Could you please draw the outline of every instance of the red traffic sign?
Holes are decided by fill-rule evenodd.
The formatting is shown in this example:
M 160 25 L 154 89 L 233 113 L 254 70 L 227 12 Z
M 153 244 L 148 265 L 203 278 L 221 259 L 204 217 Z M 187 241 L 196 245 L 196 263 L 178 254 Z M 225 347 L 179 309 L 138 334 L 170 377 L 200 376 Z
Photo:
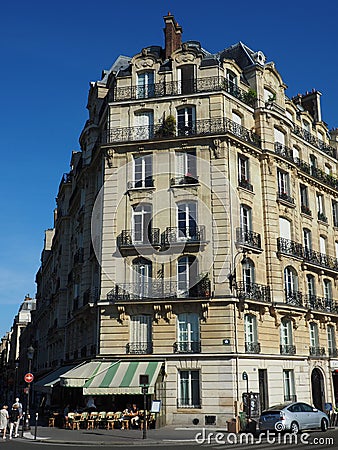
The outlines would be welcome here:
M 34 377 L 32 373 L 27 373 L 26 375 L 25 373 L 24 380 L 25 382 L 30 383 L 34 380 Z

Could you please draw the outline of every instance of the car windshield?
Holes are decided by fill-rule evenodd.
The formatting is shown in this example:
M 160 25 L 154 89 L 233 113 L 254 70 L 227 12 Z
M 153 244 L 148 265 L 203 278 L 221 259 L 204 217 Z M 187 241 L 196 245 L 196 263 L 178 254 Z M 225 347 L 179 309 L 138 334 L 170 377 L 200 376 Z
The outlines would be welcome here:
M 291 404 L 290 402 L 285 402 L 283 403 L 279 403 L 281 404 L 274 405 L 270 407 L 266 410 L 262 412 L 270 412 L 279 411 L 283 409 Z

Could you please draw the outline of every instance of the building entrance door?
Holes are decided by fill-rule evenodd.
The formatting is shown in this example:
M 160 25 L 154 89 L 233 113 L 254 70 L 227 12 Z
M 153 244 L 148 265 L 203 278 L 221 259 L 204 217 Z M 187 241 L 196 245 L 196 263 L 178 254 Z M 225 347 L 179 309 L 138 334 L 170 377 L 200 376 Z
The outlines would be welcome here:
M 322 373 L 318 368 L 314 368 L 312 372 L 311 377 L 312 397 L 313 401 L 313 405 L 318 409 L 324 411 L 325 396 L 324 381 Z

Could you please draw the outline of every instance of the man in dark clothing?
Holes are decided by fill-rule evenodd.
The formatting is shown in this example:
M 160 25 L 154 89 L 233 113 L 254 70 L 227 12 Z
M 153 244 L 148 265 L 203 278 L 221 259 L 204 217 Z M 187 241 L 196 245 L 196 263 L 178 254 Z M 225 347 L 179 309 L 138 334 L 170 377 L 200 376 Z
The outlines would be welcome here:
M 14 438 L 19 436 L 18 431 L 20 418 L 20 414 L 19 409 L 17 403 L 13 404 L 12 409 L 9 415 L 9 427 L 10 425 L 9 434 L 9 439 L 12 439 L 12 437 L 14 426 L 15 428 Z

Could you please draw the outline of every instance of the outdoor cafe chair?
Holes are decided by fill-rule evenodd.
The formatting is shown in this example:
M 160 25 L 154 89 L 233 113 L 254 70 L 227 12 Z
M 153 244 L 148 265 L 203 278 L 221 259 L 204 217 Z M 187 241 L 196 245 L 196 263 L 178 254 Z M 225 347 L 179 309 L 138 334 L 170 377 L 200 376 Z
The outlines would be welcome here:
M 100 411 L 98 414 L 98 416 L 96 422 L 98 428 L 105 428 L 107 423 L 106 420 L 106 411 Z
M 87 429 L 94 429 L 96 425 L 97 420 L 99 413 L 94 411 L 93 412 L 92 411 L 87 419 Z

